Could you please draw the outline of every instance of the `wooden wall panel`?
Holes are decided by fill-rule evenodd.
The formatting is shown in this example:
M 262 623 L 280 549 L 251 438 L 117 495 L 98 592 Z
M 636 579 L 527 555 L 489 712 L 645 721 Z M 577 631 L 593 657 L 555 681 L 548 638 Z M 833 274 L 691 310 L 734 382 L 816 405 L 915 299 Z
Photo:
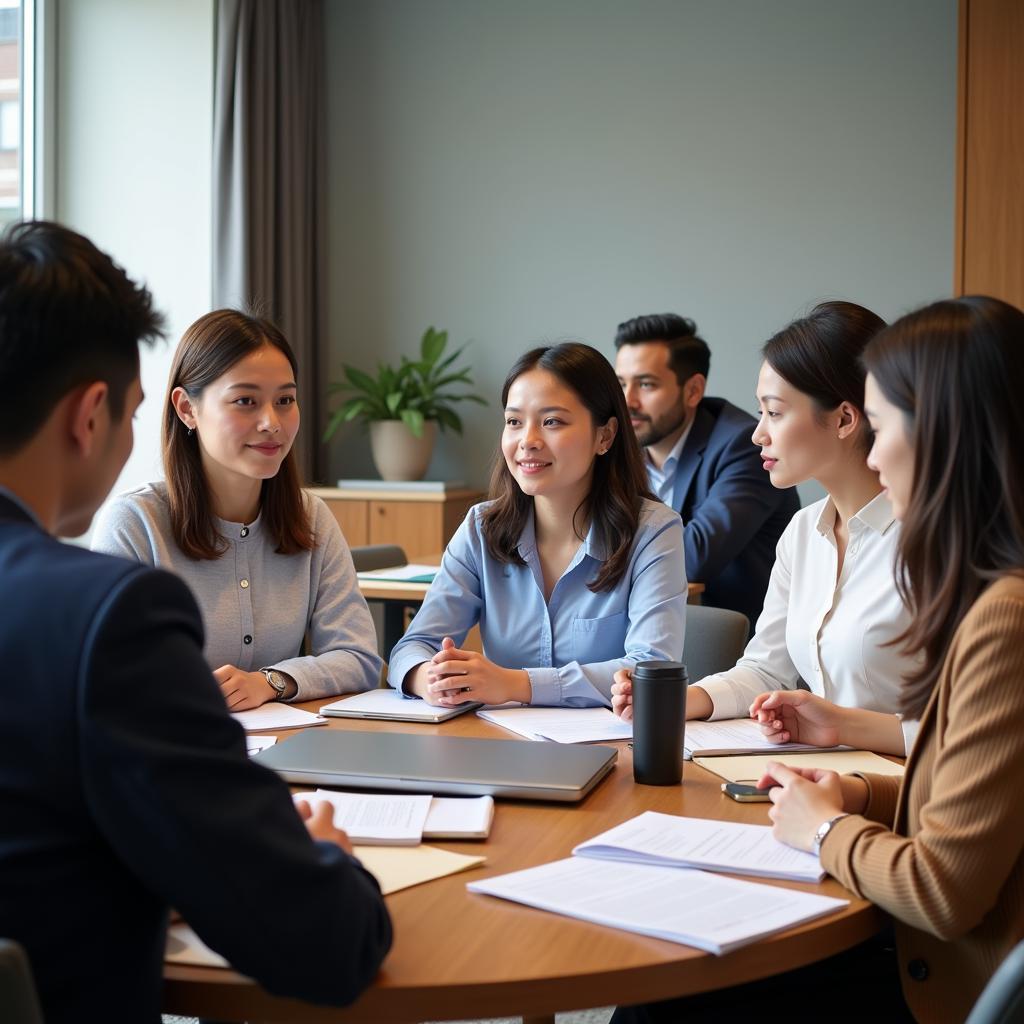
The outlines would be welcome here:
M 954 288 L 957 293 L 983 293 L 997 296 L 1024 308 L 1024 2 L 1020 0 L 960 0 L 957 184 L 957 246 Z

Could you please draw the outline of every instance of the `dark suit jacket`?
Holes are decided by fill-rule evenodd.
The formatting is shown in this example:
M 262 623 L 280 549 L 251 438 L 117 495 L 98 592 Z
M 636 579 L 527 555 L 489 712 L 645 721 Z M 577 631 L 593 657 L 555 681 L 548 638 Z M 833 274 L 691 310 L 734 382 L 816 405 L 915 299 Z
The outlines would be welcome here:
M 26 946 L 48 1021 L 158 1022 L 168 906 L 176 907 L 207 944 L 273 992 L 331 1004 L 350 1003 L 372 979 L 391 943 L 391 925 L 376 882 L 334 844 L 313 842 L 294 810 L 286 784 L 248 759 L 242 730 L 231 718 L 203 657 L 200 613 L 184 583 L 168 573 L 61 543 L 45 533 L 18 507 L 0 493 L 0 931 Z
M 705 584 L 703 604 L 737 610 L 747 616 L 752 630 L 761 611 L 780 536 L 800 504 L 795 488 L 775 489 L 763 467 L 759 449 L 750 439 L 756 424 L 754 418 L 721 398 L 702 399 L 676 469 L 677 480 L 684 481 L 684 497 L 680 511 L 684 524 L 687 579 Z

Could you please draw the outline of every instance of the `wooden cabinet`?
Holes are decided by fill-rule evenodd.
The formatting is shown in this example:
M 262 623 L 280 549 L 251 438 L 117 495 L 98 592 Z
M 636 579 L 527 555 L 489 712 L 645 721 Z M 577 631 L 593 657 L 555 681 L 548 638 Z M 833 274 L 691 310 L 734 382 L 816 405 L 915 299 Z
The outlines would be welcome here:
M 410 561 L 440 555 L 471 506 L 486 497 L 480 492 L 469 489 L 450 490 L 445 492 L 404 491 L 392 489 L 380 490 L 344 490 L 333 488 L 312 488 L 311 492 L 325 500 L 337 520 L 350 547 L 372 544 L 399 544 Z

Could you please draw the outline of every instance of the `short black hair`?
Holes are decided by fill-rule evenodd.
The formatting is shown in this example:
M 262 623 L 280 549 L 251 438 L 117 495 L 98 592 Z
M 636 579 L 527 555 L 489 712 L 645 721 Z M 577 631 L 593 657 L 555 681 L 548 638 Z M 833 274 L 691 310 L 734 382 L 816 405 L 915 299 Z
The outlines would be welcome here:
M 123 270 L 82 235 L 53 222 L 31 221 L 11 224 L 0 239 L 0 378 L 7 382 L 5 429 L 0 434 L 0 455 L 14 454 L 34 437 L 60 400 L 76 387 L 99 380 L 109 384 L 108 401 L 112 417 L 118 421 L 123 415 L 127 389 L 139 372 L 139 341 L 150 342 L 163 334 L 163 316 L 153 308 L 150 291 L 132 281 Z
M 624 345 L 654 342 L 665 344 L 669 350 L 669 364 L 681 386 L 694 374 L 702 374 L 705 378 L 709 375 L 710 351 L 706 342 L 697 335 L 697 328 L 694 321 L 673 313 L 637 316 L 618 325 L 614 344 L 617 350 Z

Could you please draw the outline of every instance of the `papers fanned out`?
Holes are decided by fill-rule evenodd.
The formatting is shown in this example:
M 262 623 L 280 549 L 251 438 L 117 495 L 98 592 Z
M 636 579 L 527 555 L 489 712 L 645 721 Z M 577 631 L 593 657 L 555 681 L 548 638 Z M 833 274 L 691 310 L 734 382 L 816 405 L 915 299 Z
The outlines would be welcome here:
M 509 731 L 533 740 L 544 740 L 562 743 L 584 743 L 630 739 L 632 735 L 631 722 L 624 722 L 609 710 L 604 708 L 502 707 L 490 709 L 486 708 L 478 711 L 478 716 Z
M 315 805 L 322 802 L 330 803 L 334 808 L 334 824 L 348 834 L 354 844 L 398 846 L 417 846 L 424 838 L 445 839 L 483 839 L 489 834 L 494 812 L 494 799 L 489 796 L 474 798 L 437 798 L 426 795 L 402 795 L 353 793 L 319 789 L 311 793 L 299 793 L 293 798 Z
M 700 869 L 810 882 L 820 881 L 824 875 L 817 856 L 782 844 L 771 836 L 771 826 L 766 826 L 684 817 L 648 811 L 577 846 L 572 853 L 585 857 L 614 861 Z
M 821 749 L 812 745 L 791 743 L 774 743 L 762 734 L 758 722 L 741 718 L 712 721 L 687 721 L 685 728 L 684 757 L 728 755 L 763 752 L 812 751 Z
M 812 753 L 755 754 L 732 756 L 694 757 L 693 762 L 731 782 L 745 782 L 756 783 L 763 773 L 768 762 L 775 760 L 796 767 L 829 769 L 842 774 L 858 772 L 897 776 L 903 776 L 904 767 L 872 752 L 851 750 L 820 750 Z
M 315 806 L 326 802 L 334 807 L 334 825 L 347 833 L 354 844 L 408 846 L 416 846 L 420 844 L 432 799 L 429 795 L 411 795 L 394 796 L 383 794 L 358 794 L 317 789 L 313 794 L 295 794 L 295 801 L 304 800 Z
M 427 583 L 432 582 L 439 569 L 437 565 L 410 563 L 403 566 L 397 566 L 383 569 L 362 571 L 357 574 L 360 580 L 374 580 L 394 582 Z
M 384 895 L 475 867 L 485 862 L 486 857 L 457 854 L 426 845 L 413 848 L 374 846 L 354 846 L 354 854 L 377 880 Z
M 718 876 L 704 871 L 644 865 L 628 866 L 579 857 L 574 857 L 537 867 L 468 884 L 469 891 L 486 894 L 603 925 L 690 945 L 719 955 L 779 931 L 834 912 L 847 905 L 848 901 Z
M 326 720 L 318 715 L 284 704 L 271 702 L 251 710 L 233 713 L 232 717 L 248 732 L 271 729 L 284 729 L 323 725 L 327 724 Z

